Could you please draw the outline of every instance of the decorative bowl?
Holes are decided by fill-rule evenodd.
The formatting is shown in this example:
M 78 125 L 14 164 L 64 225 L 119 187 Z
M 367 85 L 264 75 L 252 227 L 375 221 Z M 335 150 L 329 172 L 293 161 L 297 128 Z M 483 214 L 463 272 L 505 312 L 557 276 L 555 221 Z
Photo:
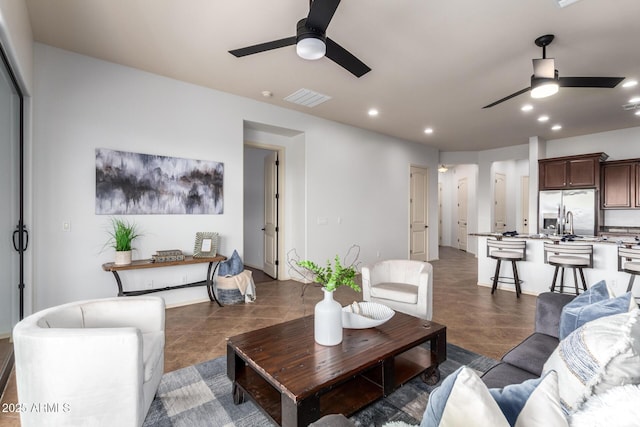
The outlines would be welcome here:
M 393 317 L 395 311 L 388 307 L 379 303 L 367 302 L 355 302 L 342 308 L 342 318 L 343 328 L 352 329 L 362 329 L 375 327 L 383 324 Z M 359 313 L 353 312 L 355 311 L 359 311 Z

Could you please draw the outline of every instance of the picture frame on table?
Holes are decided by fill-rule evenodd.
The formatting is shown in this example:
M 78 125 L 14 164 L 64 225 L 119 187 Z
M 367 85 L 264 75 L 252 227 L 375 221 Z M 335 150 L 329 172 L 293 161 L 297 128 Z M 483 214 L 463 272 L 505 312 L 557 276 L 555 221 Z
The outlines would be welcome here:
M 193 258 L 211 258 L 217 256 L 217 251 L 219 236 L 218 232 L 197 232 L 196 235 Z

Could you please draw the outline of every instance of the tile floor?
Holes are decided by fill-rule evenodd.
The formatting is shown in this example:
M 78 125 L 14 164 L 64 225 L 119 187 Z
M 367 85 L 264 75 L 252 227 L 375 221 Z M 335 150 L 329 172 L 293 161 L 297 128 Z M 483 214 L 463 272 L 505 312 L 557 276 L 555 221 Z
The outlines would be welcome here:
M 498 358 L 532 332 L 534 322 L 535 297 L 523 294 L 518 300 L 513 292 L 499 290 L 492 296 L 489 288 L 477 286 L 477 260 L 473 255 L 448 247 L 440 247 L 440 260 L 432 262 L 434 269 L 433 321 L 447 325 L 447 338 L 449 342 L 490 357 Z M 232 305 L 220 308 L 214 303 L 203 303 L 167 309 L 166 326 L 165 371 L 171 371 L 226 354 L 225 337 L 307 315 L 312 314 L 314 305 L 321 299 L 321 289 L 313 285 L 306 286 L 294 281 L 274 281 L 257 271 L 254 275 L 257 291 L 256 303 Z M 361 295 L 346 287 L 340 287 L 335 294 L 336 299 L 344 305 L 361 299 Z M 2 398 L 2 403 L 17 402 L 14 373 Z M 0 426 L 15 427 L 20 425 L 18 415 L 0 412 Z

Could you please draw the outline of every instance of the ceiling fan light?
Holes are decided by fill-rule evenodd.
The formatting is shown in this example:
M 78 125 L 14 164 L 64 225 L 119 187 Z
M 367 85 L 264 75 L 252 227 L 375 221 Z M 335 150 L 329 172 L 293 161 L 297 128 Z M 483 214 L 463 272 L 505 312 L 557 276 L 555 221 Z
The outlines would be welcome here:
M 321 58 L 325 56 L 326 52 L 326 45 L 324 41 L 318 38 L 312 37 L 307 37 L 299 40 L 296 45 L 296 51 L 299 57 L 308 60 L 316 60 Z
M 531 97 L 536 99 L 543 98 L 551 96 L 555 94 L 559 91 L 559 85 L 557 79 L 539 79 L 532 80 L 532 84 Z

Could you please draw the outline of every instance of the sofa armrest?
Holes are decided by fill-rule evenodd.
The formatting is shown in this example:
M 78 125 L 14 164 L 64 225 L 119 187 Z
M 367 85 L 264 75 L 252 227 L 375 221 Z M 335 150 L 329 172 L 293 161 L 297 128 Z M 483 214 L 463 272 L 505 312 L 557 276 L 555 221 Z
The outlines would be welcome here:
M 565 305 L 572 300 L 576 296 L 549 292 L 546 292 L 538 295 L 536 304 L 535 327 L 535 332 L 542 333 L 553 337 L 558 338 L 559 334 L 559 324 L 562 310 Z

